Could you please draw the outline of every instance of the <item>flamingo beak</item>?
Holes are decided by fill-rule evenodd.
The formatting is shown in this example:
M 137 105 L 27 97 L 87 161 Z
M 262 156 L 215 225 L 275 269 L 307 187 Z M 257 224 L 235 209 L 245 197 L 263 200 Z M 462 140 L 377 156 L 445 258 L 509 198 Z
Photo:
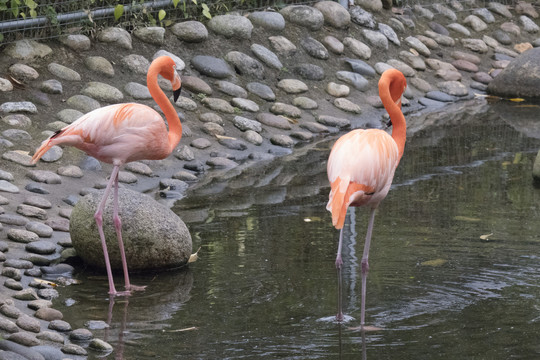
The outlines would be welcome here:
M 174 102 L 176 102 L 180 95 L 182 84 L 181 79 L 177 72 L 175 70 L 173 80 L 171 81 L 173 92 L 174 98 Z
M 176 102 L 178 99 L 180 95 L 181 91 L 181 87 L 177 88 L 179 89 L 174 90 L 173 95 L 174 102 Z

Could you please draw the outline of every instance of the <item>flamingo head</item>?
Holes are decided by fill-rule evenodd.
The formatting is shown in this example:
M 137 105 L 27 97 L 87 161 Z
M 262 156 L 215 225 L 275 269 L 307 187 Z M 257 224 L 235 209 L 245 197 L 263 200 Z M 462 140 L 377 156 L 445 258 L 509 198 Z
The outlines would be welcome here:
M 159 74 L 164 78 L 170 81 L 172 85 L 173 91 L 173 96 L 175 103 L 180 95 L 181 90 L 181 86 L 182 86 L 180 77 L 176 69 L 176 64 L 172 58 L 168 56 L 162 56 L 155 59 L 152 63 L 157 63 L 159 66 Z

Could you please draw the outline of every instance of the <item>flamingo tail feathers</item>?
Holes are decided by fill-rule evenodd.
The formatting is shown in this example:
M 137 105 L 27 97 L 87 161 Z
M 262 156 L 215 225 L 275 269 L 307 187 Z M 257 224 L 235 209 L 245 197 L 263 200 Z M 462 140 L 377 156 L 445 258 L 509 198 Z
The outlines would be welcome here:
M 332 220 L 333 226 L 337 229 L 343 228 L 344 223 L 348 206 L 348 202 L 346 199 L 346 195 L 349 182 L 348 179 L 341 179 L 338 177 L 331 185 L 331 190 L 327 206 L 327 210 L 331 212 L 332 216 Z
M 331 211 L 332 215 L 332 220 L 333 226 L 337 229 L 342 229 L 345 221 L 347 210 L 349 206 L 364 206 L 370 199 L 374 192 L 374 188 L 363 184 L 359 184 L 352 182 L 347 178 L 341 179 L 339 176 L 331 185 L 331 191 L 329 197 L 329 201 L 327 205 L 327 210 Z

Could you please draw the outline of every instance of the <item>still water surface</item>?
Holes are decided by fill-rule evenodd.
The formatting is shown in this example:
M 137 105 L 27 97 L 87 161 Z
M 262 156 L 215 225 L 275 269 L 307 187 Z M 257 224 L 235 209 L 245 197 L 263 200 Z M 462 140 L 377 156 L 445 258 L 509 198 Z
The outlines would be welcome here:
M 201 258 L 187 270 L 134 276 L 134 283 L 148 286 L 144 293 L 109 303 L 105 279 L 84 271 L 78 275 L 85 283 L 63 289 L 55 304 L 74 328 L 83 327 L 86 320 L 102 320 L 111 323 L 108 330 L 94 330 L 95 335 L 111 343 L 116 351 L 103 358 L 146 359 L 362 359 L 506 359 L 511 358 L 534 359 L 540 357 L 540 190 L 532 187 L 531 168 L 540 143 L 535 127 L 539 116 L 525 109 L 474 103 L 438 114 L 409 119 L 409 140 L 390 193 L 379 208 L 375 221 L 367 290 L 366 323 L 383 329 L 363 335 L 358 331 L 360 312 L 360 261 L 367 220 L 367 209 L 360 208 L 350 213 L 345 226 L 344 262 L 345 312 L 354 319 L 343 326 L 323 319 L 336 314 L 336 277 L 334 263 L 338 235 L 325 208 L 328 191 L 325 164 L 333 139 L 311 145 L 277 162 L 237 177 L 227 176 L 194 190 L 193 194 L 177 203 L 174 209 L 187 223 Z M 76 301 L 71 307 L 60 304 L 68 299 Z M 89 358 L 102 358 L 94 352 Z M 500 117 L 501 111 L 512 115 Z

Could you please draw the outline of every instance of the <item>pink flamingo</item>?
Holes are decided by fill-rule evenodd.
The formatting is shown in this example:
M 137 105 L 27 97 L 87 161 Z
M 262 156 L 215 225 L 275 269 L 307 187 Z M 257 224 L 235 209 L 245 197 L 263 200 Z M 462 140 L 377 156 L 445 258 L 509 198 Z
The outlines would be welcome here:
M 331 187 L 327 208 L 332 214 L 332 221 L 336 229 L 340 229 L 338 248 L 335 264 L 338 271 L 338 313 L 336 317 L 336 321 L 343 321 L 341 290 L 341 270 L 343 262 L 341 257 L 344 221 L 349 206 L 369 206 L 371 210 L 361 264 L 362 280 L 361 327 L 364 327 L 365 313 L 366 281 L 369 268 L 368 258 L 373 225 L 376 209 L 381 201 L 385 198 L 390 188 L 395 171 L 403 154 L 406 138 L 406 122 L 401 110 L 401 97 L 406 87 L 406 81 L 404 76 L 399 70 L 389 69 L 383 73 L 379 82 L 379 95 L 385 108 L 389 114 L 393 128 L 391 136 L 383 130 L 375 129 L 364 130 L 360 129 L 354 130 L 339 138 L 332 148 L 327 165 L 327 172 Z
M 175 63 L 169 56 L 162 56 L 152 61 L 147 74 L 147 85 L 150 93 L 165 115 L 168 125 L 168 130 L 160 114 L 148 106 L 135 103 L 116 104 L 97 109 L 86 114 L 71 124 L 58 131 L 42 143 L 33 156 L 32 163 L 36 163 L 52 146 L 61 144 L 74 146 L 99 160 L 114 165 L 102 199 L 94 216 L 98 229 L 103 249 L 109 285 L 109 293 L 113 296 L 130 295 L 131 291 L 144 290 L 145 286 L 136 286 L 130 283 L 121 230 L 121 220 L 118 213 L 118 175 L 120 167 L 127 162 L 145 159 L 156 160 L 166 158 L 178 144 L 182 135 L 182 128 L 178 115 L 170 101 L 158 85 L 158 74 L 171 82 L 174 94 L 174 102 L 178 99 L 181 88 L 181 81 L 176 69 Z M 117 292 L 114 285 L 107 247 L 102 225 L 102 215 L 113 184 L 114 184 L 114 210 L 113 219 L 118 240 L 124 275 L 126 292 Z

